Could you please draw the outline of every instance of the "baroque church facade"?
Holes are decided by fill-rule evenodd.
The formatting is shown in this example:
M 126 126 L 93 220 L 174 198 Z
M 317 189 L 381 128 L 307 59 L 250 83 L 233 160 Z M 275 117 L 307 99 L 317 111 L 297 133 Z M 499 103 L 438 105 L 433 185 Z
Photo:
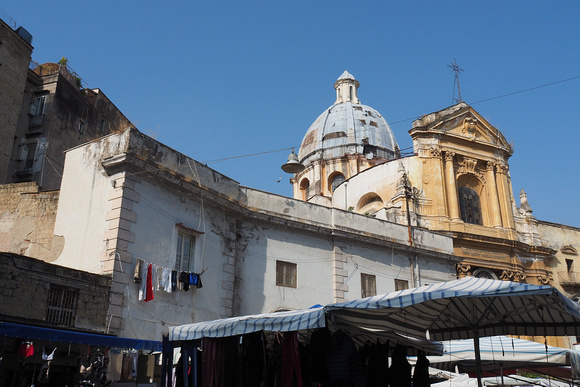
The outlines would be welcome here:
M 454 254 L 460 259 L 457 268 L 457 277 L 474 276 L 537 284 L 551 284 L 554 280 L 553 266 L 561 273 L 556 256 L 566 252 L 575 256 L 578 238 L 571 245 L 569 237 L 561 243 L 552 240 L 560 238 L 552 233 L 544 239 L 540 234 L 543 226 L 533 216 L 524 191 L 519 192 L 520 206 L 516 204 L 511 183 L 508 160 L 514 151 L 500 131 L 488 122 L 470 106 L 463 102 L 423 116 L 414 121 L 409 133 L 413 140 L 413 155 L 402 157 L 393 133 L 383 116 L 374 109 L 361 103 L 358 97 L 359 82 L 346 70 L 335 83 L 336 100 L 309 128 L 301 144 L 297 160 L 306 167 L 291 178 L 294 198 L 354 212 L 408 226 L 410 246 L 416 243 L 415 230 L 426 229 L 452 237 Z M 569 295 L 576 295 L 576 280 L 566 282 Z M 570 228 L 571 233 L 578 237 L 578 229 Z M 566 270 L 570 273 L 570 259 Z

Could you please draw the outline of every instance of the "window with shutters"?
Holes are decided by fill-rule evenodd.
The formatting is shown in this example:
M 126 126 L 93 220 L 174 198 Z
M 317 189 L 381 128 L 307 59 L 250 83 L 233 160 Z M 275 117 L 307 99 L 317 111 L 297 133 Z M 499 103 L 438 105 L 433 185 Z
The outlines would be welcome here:
M 283 261 L 276 261 L 276 285 L 278 286 L 296 288 L 297 286 L 297 264 Z
M 361 297 L 363 298 L 367 297 L 374 296 L 377 294 L 376 287 L 376 276 L 374 275 L 367 274 L 361 273 Z
M 76 310 L 78 299 L 78 290 L 66 288 L 51 284 L 48 294 L 46 317 L 46 322 L 58 326 L 65 326 L 69 327 L 74 325 Z
M 409 284 L 407 280 L 395 279 L 395 291 L 404 290 L 409 288 Z

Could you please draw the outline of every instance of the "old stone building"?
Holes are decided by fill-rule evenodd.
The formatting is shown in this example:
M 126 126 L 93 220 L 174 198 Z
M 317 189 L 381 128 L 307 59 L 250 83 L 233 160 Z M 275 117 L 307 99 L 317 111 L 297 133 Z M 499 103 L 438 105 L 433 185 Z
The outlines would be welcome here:
M 514 152 L 502 134 L 470 106 L 462 102 L 443 110 L 425 115 L 414 121 L 410 134 L 413 140 L 413 155 L 401 158 L 390 128 L 380 113 L 360 103 L 357 91 L 359 82 L 346 71 L 334 84 L 338 98 L 312 125 L 304 137 L 299 153 L 299 161 L 305 168 L 291 179 L 295 198 L 343 209 L 406 225 L 411 228 L 410 243 L 415 243 L 414 231 L 421 229 L 432 230 L 452 237 L 454 254 L 462 259 L 456 269 L 459 277 L 470 275 L 538 284 L 555 284 L 572 296 L 576 295 L 573 259 L 580 243 L 579 229 L 539 221 L 532 216 L 532 209 L 523 190 L 519 192 L 520 204 L 516 203 L 512 189 L 508 160 Z M 562 271 L 562 260 L 568 263 Z M 554 278 L 556 271 L 562 280 Z
M 64 57 L 57 63 L 47 63 L 39 65 L 31 61 L 32 37 L 21 26 L 15 31 L 5 23 L 0 21 L 0 31 L 2 70 L 0 77 L 1 102 L 0 131 L 2 154 L 0 158 L 0 178 L 2 182 L 9 183 L 34 181 L 44 190 L 57 189 L 60 185 L 64 161 L 64 151 L 92 139 L 132 126 L 130 122 L 103 93 L 100 89 L 86 87 L 80 76 L 71 69 Z
M 578 250 L 579 230 L 536 220 L 523 192 L 518 206 L 513 196 L 508 161 L 513 151 L 501 133 L 464 102 L 416 119 L 410 132 L 414 145 L 414 154 L 403 158 L 386 119 L 376 110 L 361 103 L 358 94 L 359 82 L 347 71 L 335 82 L 336 100 L 307 130 L 297 157 L 304 168 L 292 175 L 293 198 L 280 196 L 247 187 L 137 131 L 100 90 L 84 88 L 81 80 L 64 61 L 26 69 L 23 90 L 12 98 L 20 99 L 14 125 L 5 182 L 0 188 L 0 251 L 34 258 L 58 270 L 71 269 L 102 278 L 107 288 L 105 317 L 107 333 L 123 338 L 159 340 L 170 326 L 239 315 L 293 309 L 353 299 L 472 275 L 535 283 L 556 283 L 573 293 L 575 284 L 571 285 Z M 564 266 L 565 280 L 553 280 Z M 8 27 L 3 34 L 16 33 Z
M 0 18 L 0 65 L 2 69 L 0 73 L 0 124 L 0 182 L 4 182 L 12 150 L 12 145 L 21 111 L 24 92 L 29 64 L 31 60 L 32 46 L 32 37 L 23 27 L 19 27 L 15 30 Z

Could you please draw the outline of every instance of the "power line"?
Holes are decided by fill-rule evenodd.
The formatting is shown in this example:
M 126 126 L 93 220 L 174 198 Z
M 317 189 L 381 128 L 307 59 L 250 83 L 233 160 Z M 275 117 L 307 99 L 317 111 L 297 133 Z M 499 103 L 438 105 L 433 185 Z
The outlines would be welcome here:
M 504 94 L 469 103 L 469 105 L 474 105 L 505 97 L 514 95 L 538 89 L 551 86 L 562 83 L 578 79 L 580 79 L 580 75 L 573 77 L 564 79 L 528 88 L 517 91 Z M 242 155 L 235 156 L 207 161 L 201 164 L 212 164 L 217 163 L 228 160 L 247 157 L 257 156 L 270 153 L 275 153 L 287 150 L 292 150 L 297 147 L 289 147 L 280 149 L 261 152 L 257 153 Z M 393 125 L 414 120 L 419 117 L 413 117 L 405 119 L 392 122 L 388 125 Z M 464 70 L 459 68 L 460 72 Z M 461 97 L 459 93 L 459 101 Z M 453 71 L 457 71 L 454 68 Z
M 296 148 L 297 147 L 288 147 L 290 148 L 286 148 L 275 150 L 266 151 L 257 153 L 242 155 L 235 156 L 219 159 L 218 159 L 202 162 L 202 164 L 211 164 L 216 163 L 227 160 L 246 157 L 262 155 L 262 154 L 275 153 L 280 152 L 286 150 L 292 150 Z
M 504 94 L 473 102 L 467 104 L 474 105 L 505 97 L 522 93 L 558 84 L 578 79 L 580 79 L 580 75 L 560 80 L 529 88 L 524 89 L 517 91 Z M 417 117 L 413 117 L 409 118 L 396 121 L 390 122 L 389 125 L 394 125 L 400 123 L 411 121 L 417 119 Z

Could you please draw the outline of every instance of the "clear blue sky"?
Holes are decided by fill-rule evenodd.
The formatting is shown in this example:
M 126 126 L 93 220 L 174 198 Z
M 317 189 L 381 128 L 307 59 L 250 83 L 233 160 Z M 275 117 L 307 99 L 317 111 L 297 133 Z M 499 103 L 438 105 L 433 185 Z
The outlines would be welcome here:
M 58 61 L 63 55 L 91 88 L 100 88 L 141 131 L 201 162 L 298 146 L 308 128 L 321 112 L 334 102 L 333 83 L 346 69 L 360 81 L 359 99 L 376 109 L 388 120 L 402 149 L 412 145 L 408 132 L 413 118 L 447 107 L 452 102 L 453 74 L 447 66 L 455 59 L 464 70 L 460 79 L 463 100 L 471 103 L 566 79 L 580 76 L 580 1 L 414 1 L 410 2 L 300 1 L 88 1 L 4 0 L 0 5 L 0 13 L 10 16 L 33 35 L 33 60 L 40 63 Z M 521 188 L 525 189 L 536 218 L 580 227 L 580 179 L 578 149 L 580 142 L 580 78 L 473 105 L 477 111 L 504 134 L 516 150 L 509 162 L 516 201 Z M 293 195 L 288 176 L 279 169 L 289 155 L 287 151 L 208 164 L 213 168 L 247 186 L 288 196 Z

